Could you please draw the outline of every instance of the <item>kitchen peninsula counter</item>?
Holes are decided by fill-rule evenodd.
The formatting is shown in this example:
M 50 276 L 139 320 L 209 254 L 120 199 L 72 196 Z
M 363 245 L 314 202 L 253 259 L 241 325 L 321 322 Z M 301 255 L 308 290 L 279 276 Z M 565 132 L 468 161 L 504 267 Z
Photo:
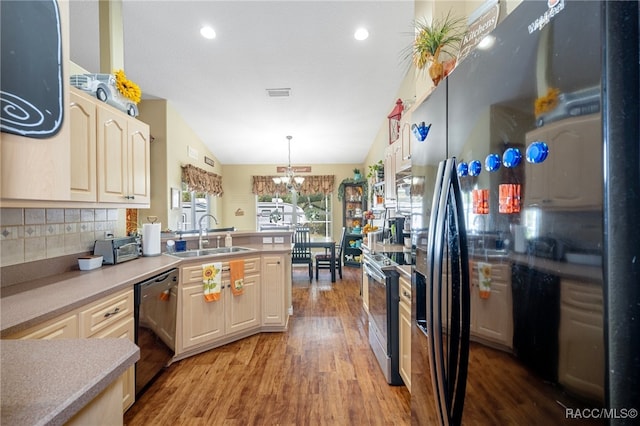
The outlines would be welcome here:
M 179 267 L 183 262 L 193 261 L 194 257 L 183 259 L 164 254 L 159 256 L 143 257 L 115 265 L 107 265 L 91 271 L 83 271 L 77 270 L 50 277 L 14 285 L 7 291 L 3 288 L 3 296 L 0 300 L 0 337 L 5 338 L 21 331 L 126 288 L 170 269 Z M 260 244 L 250 243 L 240 245 L 256 250 L 252 252 L 242 252 L 220 256 L 221 261 L 240 255 L 291 252 L 291 244 Z M 10 291 L 14 287 L 19 291 Z
M 1 358 L 0 369 L 2 398 L 0 423 L 4 425 L 60 425 L 65 423 L 91 402 L 105 390 L 139 359 L 139 348 L 127 339 L 67 339 L 63 340 L 0 340 Z M 116 401 L 121 408 L 121 397 Z

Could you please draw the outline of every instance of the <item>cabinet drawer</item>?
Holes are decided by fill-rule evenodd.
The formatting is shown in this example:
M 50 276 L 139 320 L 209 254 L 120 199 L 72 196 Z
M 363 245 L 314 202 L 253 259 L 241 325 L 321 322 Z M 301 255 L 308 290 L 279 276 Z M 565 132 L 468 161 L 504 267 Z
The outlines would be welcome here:
M 184 267 L 182 269 L 182 275 L 181 282 L 185 284 L 202 283 L 202 264 Z M 244 271 L 246 276 L 260 271 L 260 257 L 252 258 L 243 259 L 245 263 Z M 229 281 L 229 262 L 225 260 L 222 264 L 223 275 L 222 276 L 223 281 Z M 209 262 L 203 262 L 204 265 Z
M 135 336 L 134 319 L 133 314 L 127 318 L 113 324 L 113 326 L 103 330 L 99 333 L 97 333 L 92 337 L 97 338 L 128 338 L 131 342 L 135 342 Z
M 400 278 L 399 283 L 400 283 L 399 288 L 399 292 L 400 302 L 407 304 L 410 308 L 411 304 L 411 300 L 412 296 L 411 290 L 411 286 L 410 282 L 403 278 Z
M 81 328 L 80 337 L 91 337 L 118 321 L 127 316 L 133 315 L 133 290 L 128 290 L 115 296 L 112 296 L 95 303 L 80 312 L 80 326 Z
M 561 281 L 561 302 L 569 305 L 589 311 L 603 312 L 603 297 L 602 288 L 600 285 L 593 283 L 584 283 L 565 279 Z
M 58 317 L 46 322 L 11 336 L 8 338 L 15 339 L 51 339 L 74 338 L 78 338 L 78 316 L 74 313 Z

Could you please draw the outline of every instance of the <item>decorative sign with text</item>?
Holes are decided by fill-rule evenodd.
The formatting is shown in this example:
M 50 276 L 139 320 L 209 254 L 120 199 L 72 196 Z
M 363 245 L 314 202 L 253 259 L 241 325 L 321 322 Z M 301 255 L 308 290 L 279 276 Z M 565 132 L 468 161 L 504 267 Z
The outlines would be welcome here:
M 469 25 L 464 35 L 461 43 L 460 52 L 458 56 L 458 63 L 460 63 L 483 38 L 496 28 L 499 18 L 500 9 L 498 1 L 496 4 Z

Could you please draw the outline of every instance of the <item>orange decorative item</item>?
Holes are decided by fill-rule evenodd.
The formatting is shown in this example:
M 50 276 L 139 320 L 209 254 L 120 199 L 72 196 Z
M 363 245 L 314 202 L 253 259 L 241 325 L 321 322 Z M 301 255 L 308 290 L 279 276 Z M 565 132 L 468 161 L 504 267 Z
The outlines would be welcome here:
M 499 187 L 499 212 L 508 214 L 520 212 L 521 190 L 521 185 L 517 184 L 500 184 Z
M 473 214 L 489 214 L 489 189 L 478 189 L 472 191 L 473 203 Z

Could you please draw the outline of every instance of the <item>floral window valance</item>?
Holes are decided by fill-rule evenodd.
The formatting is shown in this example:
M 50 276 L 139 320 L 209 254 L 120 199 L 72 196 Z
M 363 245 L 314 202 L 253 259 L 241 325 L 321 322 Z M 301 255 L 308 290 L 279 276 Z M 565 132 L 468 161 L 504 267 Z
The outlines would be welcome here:
M 298 193 L 302 195 L 308 195 L 320 193 L 326 195 L 333 192 L 335 188 L 335 175 L 312 175 L 310 176 L 304 176 L 304 181 L 300 187 Z M 272 178 L 280 176 L 253 176 L 252 193 L 258 195 L 263 195 L 280 194 L 285 193 L 287 189 L 285 184 L 276 184 Z
M 210 195 L 217 196 L 223 196 L 222 177 L 214 173 L 208 172 L 190 164 L 182 166 L 182 181 L 186 184 L 188 191 L 204 192 Z

